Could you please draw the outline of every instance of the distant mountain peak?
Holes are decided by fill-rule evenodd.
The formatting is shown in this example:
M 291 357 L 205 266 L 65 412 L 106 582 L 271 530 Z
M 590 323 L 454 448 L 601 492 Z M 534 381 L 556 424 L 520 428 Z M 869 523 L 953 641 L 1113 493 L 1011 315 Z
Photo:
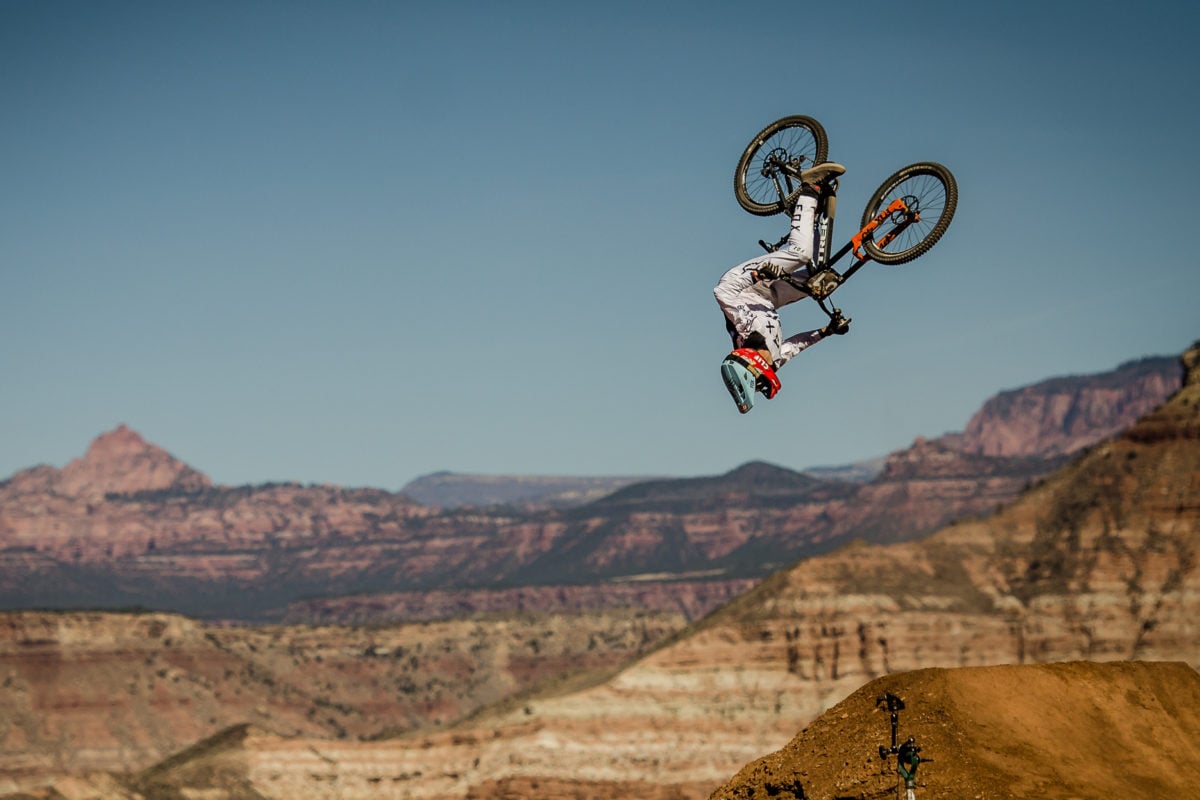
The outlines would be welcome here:
M 141 453 L 153 448 L 139 433 L 122 423 L 117 428 L 101 434 L 94 439 L 89 449 L 83 460 L 106 460 L 118 455 L 126 455 L 132 453 Z
M 111 493 L 123 494 L 167 489 L 198 490 L 211 486 L 209 478 L 174 457 L 164 449 L 148 442 L 138 433 L 124 424 L 101 435 L 94 440 L 84 456 L 69 463 L 62 471 L 56 488 L 62 495 L 84 497 L 99 497 Z
M 766 481 L 784 479 L 792 481 L 805 477 L 797 471 L 760 460 L 755 460 L 744 463 L 727 473 L 725 477 L 732 480 Z

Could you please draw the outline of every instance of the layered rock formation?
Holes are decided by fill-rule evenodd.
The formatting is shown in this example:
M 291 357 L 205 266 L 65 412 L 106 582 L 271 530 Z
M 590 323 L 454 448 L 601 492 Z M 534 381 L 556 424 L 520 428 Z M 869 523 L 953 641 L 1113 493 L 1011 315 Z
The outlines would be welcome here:
M 213 618 L 280 619 L 290 601 L 317 596 L 462 590 L 467 608 L 478 602 L 479 591 L 553 586 L 540 596 L 578 595 L 555 603 L 580 608 L 586 600 L 609 608 L 605 594 L 575 587 L 639 581 L 642 601 L 663 609 L 689 606 L 701 614 L 746 585 L 797 559 L 829 550 L 853 537 L 878 542 L 908 540 L 956 518 L 988 513 L 1059 462 L 1036 455 L 991 456 L 974 453 L 954 436 L 917 444 L 889 459 L 881 475 L 870 484 L 821 479 L 765 464 L 748 464 L 720 477 L 638 482 L 582 507 L 536 512 L 495 509 L 440 510 L 382 490 L 292 485 L 223 488 L 124 427 L 99 437 L 85 456 L 62 469 L 38 466 L 0 483 L 0 607 L 151 607 Z M 1105 435 L 1137 406 L 1159 402 L 1177 371 L 1151 360 L 1138 369 L 1122 368 L 1115 376 L 1072 379 L 1074 405 L 1090 409 L 1065 429 L 1072 445 Z M 1034 438 L 1056 451 L 1067 446 L 1041 432 L 1060 424 L 1055 385 L 1025 394 L 1045 398 Z M 316 619 L 345 619 L 334 605 L 306 604 Z M 704 593 L 681 583 L 700 579 L 727 583 Z M 396 602 L 375 621 L 387 621 L 410 604 Z M 625 605 L 631 593 L 620 588 L 607 595 Z M 1012 417 L 988 414 L 1000 420 L 1012 431 Z
M 511 612 L 526 613 L 586 613 L 604 609 L 631 609 L 677 613 L 682 621 L 691 622 L 733 599 L 756 584 L 756 579 L 715 581 L 678 581 L 636 580 L 590 585 L 564 586 L 530 586 L 499 590 L 431 590 L 422 592 L 380 593 L 294 601 L 288 608 L 284 623 L 369 624 L 387 620 L 432 621 Z
M 708 798 L 749 762 L 785 747 L 799 729 L 869 681 L 913 670 L 1063 662 L 1177 661 L 1200 666 L 1194 623 L 1200 608 L 1200 382 L 1192 373 L 1185 387 L 1126 434 L 1095 448 L 990 517 L 963 520 L 925 539 L 886 546 L 857 543 L 785 569 L 613 677 L 585 687 L 513 698 L 449 732 L 370 742 L 286 737 L 257 728 L 236 727 L 138 776 L 128 786 L 166 796 L 305 798 L 549 798 Z M 1173 731 L 1194 742 L 1195 694 L 1183 677 L 1073 678 L 1143 713 L 1133 737 L 1153 742 L 1159 711 L 1165 709 Z M 886 728 L 877 713 L 869 737 L 856 727 L 854 754 L 825 749 L 820 757 L 844 761 L 809 766 L 810 774 L 761 784 L 768 795 L 795 796 L 807 777 L 854 798 L 876 791 L 869 773 L 859 770 Z M 1105 724 L 1106 717 L 1090 713 L 1042 736 L 1063 746 L 1029 777 L 1018 770 L 1005 779 L 1031 778 L 1018 797 L 1056 788 L 1046 763 L 1071 758 L 1083 772 L 1104 768 L 1113 755 L 1075 747 L 1079 724 Z M 963 723 L 933 714 L 944 730 L 920 733 L 946 775 L 968 759 Z M 992 678 L 971 678 L 954 684 L 906 684 L 910 703 L 951 693 L 960 708 Z M 1008 686 L 1037 686 L 1041 705 L 1072 696 L 1041 680 L 1009 676 Z M 1132 785 L 1170 791 L 1174 783 L 1107 784 L 1099 795 Z M 976 794 L 931 796 L 993 796 L 967 778 L 952 786 Z M 1146 686 L 1184 685 L 1184 699 Z M 983 718 L 989 733 L 1003 733 L 1000 715 Z M 848 720 L 860 712 L 858 699 L 837 716 Z M 1200 347 L 1184 357 L 1190 365 L 1200 360 Z M 785 776 L 781 768 L 760 774 Z
M 208 626 L 173 614 L 0 612 L 0 794 L 38 785 L 60 774 L 91 770 L 137 770 L 233 725 L 256 725 L 283 736 L 350 742 L 444 727 L 502 699 L 586 675 L 605 674 L 639 656 L 683 626 L 678 615 L 613 611 L 583 615 L 528 615 L 388 627 L 279 627 L 256 629 Z
M 1175 359 L 1152 358 L 1126 363 L 1111 372 L 1096 375 L 1054 378 L 1031 386 L 1004 392 L 989 400 L 970 420 L 955 446 L 967 453 L 1006 456 L 1070 454 L 1117 433 L 1150 411 L 1179 386 L 1181 371 Z

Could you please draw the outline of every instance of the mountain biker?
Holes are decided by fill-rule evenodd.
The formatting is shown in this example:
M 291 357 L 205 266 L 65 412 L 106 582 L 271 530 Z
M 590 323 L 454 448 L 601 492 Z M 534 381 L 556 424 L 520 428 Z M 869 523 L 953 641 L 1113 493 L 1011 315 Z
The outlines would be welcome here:
M 714 296 L 724 315 L 734 348 L 721 364 L 722 377 L 740 412 L 747 413 L 753 405 L 755 391 L 761 391 L 770 400 L 781 388 L 775 372 L 785 363 L 816 342 L 831 335 L 846 334 L 850 321 L 836 311 L 828 325 L 783 339 L 778 308 L 809 296 L 799 286 L 782 279 L 812 261 L 816 236 L 815 219 L 817 199 L 830 180 L 844 173 L 845 167 L 833 162 L 825 162 L 800 173 L 801 187 L 791 214 L 790 231 L 786 244 L 774 252 L 750 259 L 728 270 L 714 289 Z

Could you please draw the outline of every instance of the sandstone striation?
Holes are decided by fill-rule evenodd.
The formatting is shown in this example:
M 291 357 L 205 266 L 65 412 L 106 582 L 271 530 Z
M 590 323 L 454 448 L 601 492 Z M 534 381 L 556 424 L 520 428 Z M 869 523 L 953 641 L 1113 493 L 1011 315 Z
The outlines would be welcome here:
M 254 725 L 283 736 L 338 741 L 378 738 L 442 727 L 506 698 L 586 675 L 605 675 L 642 654 L 684 626 L 677 615 L 634 612 L 518 616 L 384 627 L 217 627 L 174 615 L 67 612 L 11 612 L 0 614 L 0 793 L 37 785 L 62 773 L 107 769 L 121 771 L 142 769 L 180 749 L 234 725 Z
M 576 586 L 530 586 L 493 590 L 432 590 L 420 592 L 381 593 L 301 600 L 289 604 L 284 623 L 369 624 L 390 620 L 422 622 L 507 613 L 587 613 L 602 609 L 636 609 L 648 611 L 677 613 L 688 622 L 696 620 L 751 588 L 757 580 L 692 581 L 680 580 L 668 582 L 649 579 Z

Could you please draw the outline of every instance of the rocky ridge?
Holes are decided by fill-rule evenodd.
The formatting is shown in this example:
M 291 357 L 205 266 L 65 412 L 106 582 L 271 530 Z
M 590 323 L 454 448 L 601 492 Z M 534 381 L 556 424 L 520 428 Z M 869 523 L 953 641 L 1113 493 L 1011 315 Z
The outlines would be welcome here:
M 1129 362 L 1110 372 L 1085 377 L 1059 377 L 1018 389 L 1003 392 L 988 400 L 970 420 L 954 446 L 965 453 L 1004 456 L 1071 454 L 1117 433 L 1155 408 L 1160 402 L 1154 398 L 1166 397 L 1179 386 L 1182 371 L 1176 359 L 1150 358 Z
M 602 601 L 604 594 L 573 588 L 638 581 L 644 600 L 663 610 L 677 607 L 692 590 L 681 584 L 698 580 L 727 582 L 707 595 L 720 599 L 796 559 L 827 551 L 854 537 L 877 542 L 908 540 L 956 518 L 988 513 L 1061 461 L 1028 455 L 994 456 L 968 452 L 953 437 L 924 441 L 890 457 L 880 476 L 868 484 L 818 478 L 765 464 L 747 464 L 722 476 L 637 482 L 582 506 L 529 512 L 508 508 L 443 510 L 382 490 L 282 484 L 236 487 L 219 486 L 124 426 L 98 438 L 85 456 L 60 470 L 48 466 L 25 470 L 0 483 L 0 607 L 145 607 L 178 611 L 197 616 L 256 620 L 295 619 L 297 600 L 311 597 L 460 590 L 468 606 L 483 593 L 544 586 Z M 1093 410 L 1085 417 L 1093 436 L 1104 435 L 1138 404 L 1157 403 L 1177 370 L 1150 360 L 1149 366 L 1116 370 L 1121 375 L 1074 379 L 1074 400 Z M 303 603 L 321 620 L 338 620 L 337 600 L 325 606 Z M 405 608 L 401 602 L 375 621 L 388 621 Z M 623 604 L 629 592 L 614 590 L 610 595 Z M 700 614 L 714 606 L 692 603 Z
M 449 509 L 466 506 L 477 507 L 508 506 L 530 511 L 575 506 L 601 498 L 622 487 L 649 479 L 645 477 L 597 476 L 470 475 L 443 471 L 419 477 L 401 488 L 401 493 L 423 504 Z
M 918 670 L 1066 662 L 1178 661 L 1196 668 L 1200 659 L 1193 621 L 1200 610 L 1200 387 L 1200 345 L 1183 357 L 1191 371 L 1184 387 L 1125 434 L 1096 447 L 989 517 L 962 520 L 924 539 L 883 546 L 858 543 L 796 564 L 778 573 L 609 679 L 510 699 L 449 732 L 370 742 L 296 738 L 239 726 L 142 774 L 138 787 L 195 796 L 232 797 L 562 798 L 708 798 L 748 763 L 786 747 L 796 731 L 873 679 L 893 680 Z M 1111 699 L 1128 703 L 1150 741 L 1159 707 L 1172 704 L 1171 720 L 1195 713 L 1195 701 L 1127 690 Z M 761 783 L 766 794 L 798 796 L 796 780 L 829 778 L 846 797 L 867 797 L 869 774 L 833 768 L 785 783 Z M 936 743 L 936 770 L 955 776 L 965 769 L 963 751 Z M 1060 792 L 1040 761 L 1034 789 L 1052 797 L 1071 796 Z M 1093 677 L 1091 687 L 1126 687 L 1128 679 Z M 1107 761 L 1081 760 L 1080 771 L 1103 771 Z M 960 721 L 945 720 L 951 741 L 963 735 Z M 853 756 L 832 750 L 849 768 L 862 757 L 858 748 Z M 1036 680 L 1009 676 L 1008 687 Z M 1057 756 L 1079 757 L 1079 751 L 1059 749 Z M 920 696 L 921 682 L 902 690 Z M 959 686 L 980 686 L 973 677 Z

